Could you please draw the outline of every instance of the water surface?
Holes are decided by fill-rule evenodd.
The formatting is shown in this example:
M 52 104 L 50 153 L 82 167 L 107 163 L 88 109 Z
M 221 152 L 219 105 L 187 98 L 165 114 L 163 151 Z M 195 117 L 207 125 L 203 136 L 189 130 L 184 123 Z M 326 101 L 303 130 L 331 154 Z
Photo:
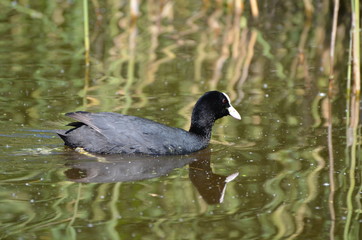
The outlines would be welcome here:
M 331 185 L 327 137 L 328 106 L 327 101 L 330 14 L 320 0 L 315 7 L 320 14 L 313 14 L 311 23 L 307 21 L 302 2 L 294 6 L 273 1 L 275 5 L 259 5 L 260 14 L 258 18 L 252 16 L 250 6 L 246 3 L 242 12 L 238 6 L 239 1 L 235 1 L 229 6 L 208 2 L 144 1 L 139 7 L 139 15 L 134 19 L 128 2 L 110 1 L 103 3 L 96 1 L 89 3 L 90 23 L 91 63 L 89 69 L 85 66 L 83 46 L 83 6 L 80 1 L 58 1 L 53 3 L 32 1 L 26 5 L 19 1 L 3 1 L 0 25 L 0 100 L 0 159 L 1 163 L 0 186 L 0 238 L 9 239 L 341 239 L 359 239 L 360 222 L 360 173 L 351 168 L 350 146 L 347 146 L 346 105 L 343 95 L 346 74 L 345 25 L 341 22 L 337 39 L 335 76 L 339 81 L 333 103 L 333 140 L 335 193 Z M 145 117 L 168 125 L 188 129 L 193 105 L 204 92 L 215 89 L 228 93 L 235 107 L 242 115 L 241 122 L 229 117 L 219 120 L 214 127 L 211 145 L 204 151 L 186 156 L 162 157 L 96 156 L 64 148 L 60 139 L 52 133 L 53 129 L 65 129 L 64 125 L 69 121 L 63 114 L 72 111 L 109 111 Z

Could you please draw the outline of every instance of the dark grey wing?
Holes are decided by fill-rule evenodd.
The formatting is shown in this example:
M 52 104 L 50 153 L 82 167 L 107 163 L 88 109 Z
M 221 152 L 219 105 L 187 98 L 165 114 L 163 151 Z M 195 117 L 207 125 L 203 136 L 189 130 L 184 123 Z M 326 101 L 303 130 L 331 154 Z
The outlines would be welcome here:
M 65 116 L 67 116 L 76 120 L 77 120 L 82 123 L 89 126 L 90 127 L 100 133 L 101 132 L 99 128 L 95 125 L 92 122 L 92 116 L 93 114 L 89 112 L 81 111 L 76 111 L 78 112 L 74 112 L 66 113 Z M 75 123 L 73 123 L 67 124 L 70 126 L 74 126 L 79 127 L 79 126 L 76 121 Z
M 131 116 L 114 113 L 98 113 L 76 112 L 67 114 L 67 116 L 71 117 L 87 125 L 75 129 L 73 135 L 82 135 L 79 140 L 84 148 L 89 151 L 96 152 L 121 153 L 135 153 L 158 154 L 182 154 L 198 150 L 206 146 L 200 146 L 200 139 L 192 134 L 184 130 L 167 126 L 147 119 Z M 88 136 L 88 143 L 86 141 Z
M 80 147 L 85 149 L 91 152 L 104 153 L 110 152 L 109 151 L 110 146 L 106 136 L 102 134 L 101 130 L 97 125 L 92 122 L 93 116 L 97 114 L 86 112 L 80 111 L 67 113 L 65 115 L 74 119 L 79 122 L 72 122 L 67 125 L 75 127 L 67 131 L 61 130 L 62 131 L 57 131 L 58 135 L 62 138 L 66 145 L 73 148 Z
M 181 154 L 184 149 L 187 149 L 190 144 L 190 133 L 184 130 L 167 126 L 147 119 L 132 116 L 116 114 L 105 114 L 103 117 L 101 112 L 98 119 L 92 119 L 92 123 L 100 129 L 101 134 L 107 138 L 109 142 L 114 144 L 116 151 L 155 154 Z M 106 123 L 102 121 L 106 119 Z

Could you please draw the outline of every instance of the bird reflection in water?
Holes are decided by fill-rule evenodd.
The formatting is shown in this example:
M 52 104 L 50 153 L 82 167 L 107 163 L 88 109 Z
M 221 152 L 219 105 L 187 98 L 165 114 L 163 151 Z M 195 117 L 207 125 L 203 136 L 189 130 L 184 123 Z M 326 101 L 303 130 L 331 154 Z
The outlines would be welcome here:
M 210 150 L 200 152 L 198 157 L 196 161 L 189 163 L 189 177 L 191 181 L 205 201 L 209 204 L 217 204 L 223 202 L 227 183 L 232 181 L 237 177 L 239 173 L 237 172 L 228 176 L 219 175 L 214 173 L 213 172 L 210 165 Z
M 89 159 L 88 155 L 86 159 L 82 159 L 82 154 L 76 154 L 78 160 L 72 159 L 71 163 L 67 164 L 70 168 L 65 171 L 65 175 L 70 181 L 84 183 L 99 183 L 122 182 L 136 181 L 158 177 L 166 175 L 174 169 L 182 167 L 189 163 L 189 178 L 204 200 L 209 204 L 215 204 L 222 203 L 223 201 L 227 183 L 233 180 L 238 176 L 238 172 L 227 176 L 218 175 L 213 173 L 210 164 L 211 154 L 209 148 L 193 154 L 181 156 L 138 156 L 102 155 L 101 157 L 94 155 L 95 159 Z

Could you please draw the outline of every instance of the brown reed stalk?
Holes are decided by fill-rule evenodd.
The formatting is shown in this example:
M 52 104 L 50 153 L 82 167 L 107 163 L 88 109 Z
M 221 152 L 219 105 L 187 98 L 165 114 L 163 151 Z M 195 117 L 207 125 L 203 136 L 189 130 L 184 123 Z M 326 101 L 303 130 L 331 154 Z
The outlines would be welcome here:
M 360 69 L 360 20 L 360 11 L 359 0 L 354 0 L 353 6 L 354 4 L 352 19 L 354 27 L 354 31 L 352 33 L 353 40 L 352 42 L 353 52 L 352 50 L 353 62 L 353 69 L 354 93 L 359 99 L 360 91 L 360 82 L 361 78 Z M 357 121 L 354 122 L 354 126 L 358 126 L 358 115 L 357 117 Z
M 305 14 L 309 22 L 311 20 L 314 12 L 314 8 L 312 3 L 311 0 L 303 0 L 304 4 Z
M 333 90 L 335 82 L 334 75 L 334 65 L 335 49 L 336 35 L 338 19 L 339 4 L 339 0 L 334 0 L 334 7 L 332 27 L 330 49 L 330 73 L 329 77 L 328 98 L 328 134 L 327 138 L 328 142 L 329 167 L 329 179 L 330 183 L 329 204 L 329 208 L 331 221 L 330 234 L 330 239 L 334 239 L 335 224 L 335 220 L 336 216 L 334 205 L 335 186 L 334 171 L 334 163 L 333 142 L 333 138 L 332 131 L 333 127 L 332 118 L 333 114 L 332 113 L 332 102 L 331 104 L 332 98 Z
M 133 26 L 136 22 L 136 21 L 140 14 L 139 10 L 140 2 L 139 4 L 138 0 L 131 0 L 130 3 L 130 19 L 131 17 L 130 22 L 131 26 Z
M 251 9 L 252 15 L 255 19 L 256 18 L 259 16 L 259 12 L 257 0 L 250 0 Z
M 359 122 L 360 102 L 360 34 L 360 11 L 359 0 L 351 0 L 352 10 L 351 16 L 352 21 L 351 28 L 351 38 L 352 42 L 351 46 L 352 66 L 352 85 L 353 83 L 352 92 L 350 95 L 351 99 L 350 103 L 351 115 L 349 130 L 351 141 L 350 161 L 349 172 L 349 186 L 346 199 L 347 207 L 347 213 L 344 230 L 344 239 L 350 239 L 350 234 L 352 231 L 351 226 L 353 222 L 353 215 L 356 211 L 353 207 L 353 194 L 355 190 L 356 180 L 357 151 L 357 131 Z
M 353 84 L 351 97 L 354 98 L 354 101 L 351 101 L 351 114 L 350 129 L 356 129 L 359 123 L 360 89 L 360 82 L 361 78 L 360 73 L 360 13 L 359 0 L 352 0 L 352 58 L 352 78 Z

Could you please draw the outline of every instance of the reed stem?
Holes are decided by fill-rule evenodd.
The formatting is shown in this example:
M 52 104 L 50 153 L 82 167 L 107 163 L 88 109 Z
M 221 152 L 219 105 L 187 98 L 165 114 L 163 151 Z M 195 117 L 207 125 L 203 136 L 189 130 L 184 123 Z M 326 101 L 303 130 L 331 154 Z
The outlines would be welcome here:
M 359 0 L 351 0 L 352 10 L 351 38 L 352 40 L 352 80 L 353 84 L 351 98 L 351 103 L 350 107 L 351 111 L 350 129 L 352 145 L 351 146 L 351 153 L 349 173 L 349 185 L 346 202 L 347 206 L 347 212 L 346 221 L 344 229 L 344 239 L 350 239 L 350 236 L 352 233 L 353 213 L 357 211 L 354 209 L 353 200 L 353 194 L 355 190 L 356 182 L 357 151 L 357 139 L 358 135 L 357 133 L 359 121 L 360 103 L 360 13 Z
M 333 91 L 335 82 L 334 71 L 334 61 L 335 49 L 336 35 L 338 19 L 339 4 L 339 0 L 335 0 L 334 3 L 333 21 L 332 28 L 330 48 L 330 73 L 329 77 L 328 100 L 328 144 L 329 166 L 329 179 L 330 183 L 329 206 L 330 216 L 332 224 L 330 230 L 330 236 L 332 239 L 334 235 L 335 223 L 335 219 L 334 198 L 335 191 L 334 168 L 334 164 L 333 141 L 333 136 L 332 132 L 333 128 L 333 123 L 332 119 L 333 115 L 332 108 L 332 103 Z
M 90 49 L 89 32 L 89 23 L 88 6 L 88 0 L 83 0 L 84 21 L 84 38 L 85 56 L 85 62 L 86 66 L 89 66 L 90 64 Z

